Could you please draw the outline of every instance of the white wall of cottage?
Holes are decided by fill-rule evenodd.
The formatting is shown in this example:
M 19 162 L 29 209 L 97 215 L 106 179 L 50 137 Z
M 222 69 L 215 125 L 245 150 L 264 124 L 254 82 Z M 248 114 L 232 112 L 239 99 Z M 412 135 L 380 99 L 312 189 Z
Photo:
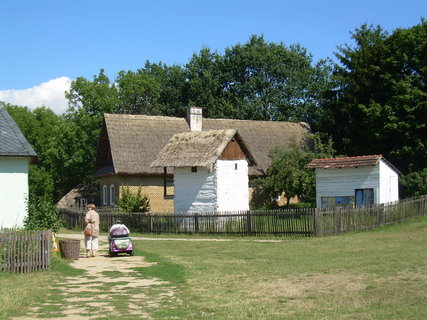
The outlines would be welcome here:
M 218 160 L 215 166 L 217 185 L 217 211 L 236 211 L 249 210 L 249 187 L 248 168 L 248 164 L 246 160 Z
M 192 172 L 191 167 L 179 168 L 174 168 L 174 182 L 175 186 L 174 203 L 174 213 L 200 212 L 231 211 L 249 210 L 249 190 L 248 165 L 246 160 L 218 160 L 211 173 L 207 168 L 197 167 L 197 172 Z
M 209 172 L 208 168 L 201 167 L 197 167 L 197 172 L 192 172 L 191 167 L 184 167 L 180 168 L 174 168 L 174 213 L 201 212 L 213 212 L 216 208 L 216 184 L 214 172 Z
M 27 214 L 27 207 L 26 203 L 28 196 L 28 177 L 29 159 L 20 157 L 0 157 L 0 227 L 6 228 L 19 227 L 23 225 L 23 222 Z

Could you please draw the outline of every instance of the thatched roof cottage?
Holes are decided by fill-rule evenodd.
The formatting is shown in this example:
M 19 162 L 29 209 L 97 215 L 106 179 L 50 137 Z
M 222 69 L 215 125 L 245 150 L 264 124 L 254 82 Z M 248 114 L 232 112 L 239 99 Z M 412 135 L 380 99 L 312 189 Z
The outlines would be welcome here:
M 255 161 L 235 129 L 223 129 L 221 130 L 195 131 L 175 134 L 161 151 L 150 167 L 172 167 L 174 171 L 174 213 L 229 211 L 240 211 L 249 209 L 249 190 L 248 165 L 255 165 Z
M 186 118 L 138 115 L 104 114 L 94 176 L 100 180 L 101 196 L 101 205 L 114 205 L 119 197 L 122 186 L 142 187 L 143 191 L 149 198 L 152 212 L 173 212 L 174 208 L 173 200 L 174 188 L 172 171 L 165 168 L 149 166 L 157 157 L 162 149 L 175 134 L 194 131 L 200 131 L 230 129 L 236 130 L 256 165 L 250 166 L 248 172 L 250 180 L 265 174 L 270 162 L 268 154 L 271 149 L 277 146 L 287 146 L 293 139 L 297 142 L 303 142 L 309 130 L 309 126 L 305 123 L 297 123 L 274 121 L 260 121 L 225 119 L 210 119 L 202 118 L 202 112 L 200 108 L 190 108 Z

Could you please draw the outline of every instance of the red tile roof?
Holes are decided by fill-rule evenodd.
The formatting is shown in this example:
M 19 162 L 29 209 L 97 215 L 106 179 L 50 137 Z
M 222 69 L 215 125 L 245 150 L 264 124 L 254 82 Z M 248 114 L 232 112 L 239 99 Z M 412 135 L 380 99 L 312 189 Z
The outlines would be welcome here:
M 368 155 L 366 156 L 347 157 L 339 158 L 315 159 L 306 166 L 309 168 L 321 168 L 325 169 L 330 168 L 345 168 L 365 166 L 372 166 L 376 165 L 383 156 L 381 155 Z

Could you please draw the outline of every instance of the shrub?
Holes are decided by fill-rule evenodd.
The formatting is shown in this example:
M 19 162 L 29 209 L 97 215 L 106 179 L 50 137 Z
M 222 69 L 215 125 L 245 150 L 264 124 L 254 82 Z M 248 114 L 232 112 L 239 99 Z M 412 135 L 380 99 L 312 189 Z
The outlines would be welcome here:
M 424 169 L 417 172 L 410 173 L 405 176 L 403 176 L 401 182 L 404 188 L 405 194 L 406 192 L 405 197 L 414 197 L 422 195 L 427 194 L 427 168 L 424 168 Z
M 130 187 L 123 187 L 122 192 L 121 198 L 118 202 L 118 205 L 120 212 L 146 212 L 150 210 L 149 199 L 144 195 L 142 193 L 141 187 L 139 187 L 136 193 L 131 192 Z
M 57 233 L 62 226 L 62 221 L 59 215 L 59 213 L 55 206 L 51 201 L 47 199 L 42 196 L 30 196 L 30 199 L 28 203 L 28 214 L 24 221 L 24 225 L 26 229 L 33 230 L 47 230 L 51 229 L 53 232 Z

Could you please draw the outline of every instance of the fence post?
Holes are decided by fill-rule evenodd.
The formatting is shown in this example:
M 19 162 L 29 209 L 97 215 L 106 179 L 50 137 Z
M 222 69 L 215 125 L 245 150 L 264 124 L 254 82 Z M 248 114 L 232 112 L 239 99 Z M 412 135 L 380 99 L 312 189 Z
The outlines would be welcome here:
M 319 236 L 321 235 L 320 224 L 320 216 L 321 212 L 320 209 L 316 208 L 313 212 L 313 232 L 315 236 Z
M 384 204 L 381 204 L 379 207 L 379 225 L 384 225 L 385 223 L 385 208 Z
M 195 233 L 198 233 L 199 231 L 199 226 L 198 213 L 196 213 L 198 212 L 194 213 L 194 219 Z
M 341 224 L 342 216 L 341 208 L 338 208 L 338 210 L 335 210 L 335 232 L 339 234 L 340 232 L 341 234 L 341 228 L 342 228 Z
M 148 227 L 149 231 L 148 229 L 149 232 L 153 232 L 153 216 L 152 214 L 148 214 L 149 220 Z
M 249 209 L 247 212 L 247 234 L 251 234 L 252 232 L 251 216 L 251 213 Z

